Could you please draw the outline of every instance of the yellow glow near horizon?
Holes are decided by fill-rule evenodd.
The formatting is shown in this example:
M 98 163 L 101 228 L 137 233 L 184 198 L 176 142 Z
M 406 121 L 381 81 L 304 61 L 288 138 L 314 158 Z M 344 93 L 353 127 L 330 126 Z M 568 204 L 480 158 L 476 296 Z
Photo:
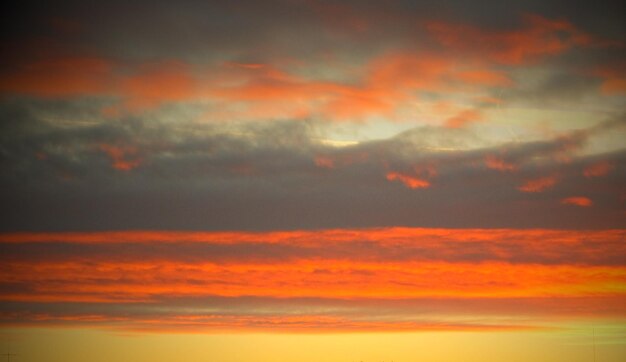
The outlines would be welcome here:
M 156 334 L 128 333 L 91 329 L 57 328 L 15 328 L 2 330 L 4 351 L 9 339 L 13 362 L 110 362 L 163 362 L 167 361 L 266 362 L 296 361 L 301 362 L 339 362 L 348 361 L 377 362 L 430 361 L 435 362 L 458 361 L 475 362 L 516 361 L 555 361 L 582 362 L 594 360 L 593 329 L 582 327 L 566 330 L 511 332 L 446 332 L 307 334 L 250 334 L 246 333 L 220 334 Z M 603 331 L 610 327 L 604 326 L 596 329 L 595 361 L 622 362 L 626 356 L 626 343 L 613 341 L 609 343 L 602 337 Z

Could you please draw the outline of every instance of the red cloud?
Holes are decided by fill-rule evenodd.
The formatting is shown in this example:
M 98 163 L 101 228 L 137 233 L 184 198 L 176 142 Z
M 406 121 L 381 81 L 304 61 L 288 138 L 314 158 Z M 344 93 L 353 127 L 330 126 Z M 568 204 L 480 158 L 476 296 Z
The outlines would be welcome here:
M 594 177 L 601 177 L 606 175 L 612 171 L 615 167 L 613 164 L 607 161 L 603 161 L 595 164 L 591 165 L 584 169 L 583 173 L 585 177 L 591 178 Z
M 519 186 L 518 189 L 523 192 L 534 193 L 542 192 L 547 189 L 551 188 L 557 183 L 558 179 L 556 176 L 550 176 L 526 181 L 523 185 Z
M 583 207 L 587 207 L 592 206 L 593 203 L 592 200 L 586 197 L 569 197 L 561 200 L 561 203 L 564 204 L 573 205 Z

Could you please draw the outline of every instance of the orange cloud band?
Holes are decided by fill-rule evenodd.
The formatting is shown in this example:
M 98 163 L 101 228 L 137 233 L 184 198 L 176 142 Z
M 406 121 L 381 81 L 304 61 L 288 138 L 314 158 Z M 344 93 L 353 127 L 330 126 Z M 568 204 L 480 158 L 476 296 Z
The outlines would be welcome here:
M 557 315 L 568 318 L 587 318 L 595 316 L 622 318 L 626 317 L 626 265 L 620 255 L 624 255 L 624 230 L 583 231 L 383 228 L 375 229 L 268 232 L 139 232 L 53 233 L 13 233 L 0 235 L 2 267 L 0 271 L 0 324 L 112 324 L 131 329 L 266 330 L 318 331 L 529 328 L 542 325 L 522 318 L 528 314 Z M 263 303 L 250 302 L 250 297 L 271 300 L 272 304 L 264 311 Z M 463 323 L 468 314 L 482 322 Z M 152 311 L 147 315 L 139 313 L 133 305 Z M 422 310 L 421 319 L 411 317 L 415 310 Z M 494 322 L 503 315 L 512 323 Z M 86 311 L 72 313 L 72 305 Z M 215 305 L 215 300 L 228 300 L 220 305 Z M 313 310 L 307 306 L 316 300 Z M 71 306 L 59 310 L 58 305 Z

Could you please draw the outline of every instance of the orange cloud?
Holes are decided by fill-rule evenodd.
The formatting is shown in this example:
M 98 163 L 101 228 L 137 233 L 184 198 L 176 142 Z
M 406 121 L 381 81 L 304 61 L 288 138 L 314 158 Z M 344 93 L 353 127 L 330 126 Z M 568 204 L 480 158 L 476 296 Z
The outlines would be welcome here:
M 601 91 L 606 94 L 621 94 L 626 93 L 626 78 L 614 78 L 612 79 L 608 79 L 604 81 L 601 87 Z
M 336 94 L 325 106 L 324 113 L 331 118 L 342 120 L 351 119 L 361 119 L 373 115 L 392 117 L 401 103 L 409 98 L 410 91 L 419 90 L 434 90 L 441 87 L 443 83 L 441 79 L 451 67 L 451 62 L 442 58 L 425 54 L 401 53 L 390 53 L 377 58 L 371 61 L 363 78 L 360 86 L 344 86 L 335 88 Z
M 431 185 L 429 181 L 413 176 L 397 172 L 388 172 L 386 175 L 387 180 L 392 181 L 398 181 L 402 183 L 406 186 L 412 189 L 421 188 L 427 188 Z
M 402 90 L 411 89 L 425 89 L 434 90 L 442 85 L 442 77 L 450 73 L 455 65 L 455 61 L 434 54 L 405 52 L 403 53 L 389 53 L 373 60 L 370 65 L 370 72 L 367 78 L 367 84 L 372 88 L 382 88 L 388 90 L 398 89 Z
M 460 112 L 454 116 L 447 119 L 445 125 L 451 128 L 458 128 L 470 123 L 482 120 L 482 115 L 479 111 L 472 109 L 467 109 Z
M 317 167 L 318 166 L 319 167 L 331 169 L 335 167 L 335 165 L 333 159 L 329 157 L 319 156 L 317 157 L 316 157 L 314 161 Z
M 586 197 L 569 197 L 561 200 L 562 205 L 563 204 L 572 205 L 583 207 L 589 207 L 593 205 L 593 204 L 592 200 Z
M 505 75 L 501 72 L 499 72 L 488 70 L 475 70 L 471 71 L 466 71 L 458 73 L 454 76 L 458 79 L 466 83 L 490 86 L 510 86 L 513 84 L 512 80 Z
M 150 108 L 169 101 L 190 100 L 199 97 L 196 81 L 189 72 L 188 66 L 180 62 L 167 62 L 152 64 L 143 64 L 129 74 L 124 75 L 119 72 L 119 65 L 107 59 L 95 57 L 54 57 L 36 62 L 19 65 L 15 71 L 2 77 L 0 84 L 0 91 L 27 94 L 42 97 L 72 97 L 94 95 L 117 95 L 124 99 L 125 105 L 133 109 Z M 103 111 L 112 115 L 117 112 L 113 107 Z
M 472 55 L 478 58 L 505 64 L 522 64 L 544 56 L 559 54 L 575 46 L 586 46 L 594 43 L 594 39 L 581 31 L 567 21 L 547 19 L 536 15 L 527 15 L 523 17 L 524 25 L 523 29 L 508 31 L 488 31 L 469 25 L 463 25 L 440 22 L 429 22 L 426 29 L 445 47 L 468 54 Z
M 265 67 L 265 64 L 259 63 L 248 63 L 230 62 L 226 62 L 225 65 L 234 67 L 238 67 L 250 69 L 259 69 Z
M 542 192 L 553 187 L 557 183 L 558 179 L 556 176 L 550 176 L 526 181 L 523 185 L 519 186 L 518 189 L 523 192 L 534 193 Z
M 178 62 L 165 62 L 156 64 L 143 65 L 140 69 L 138 73 L 124 78 L 120 82 L 119 92 L 126 98 L 127 105 L 132 109 L 150 108 L 167 101 L 179 101 L 192 100 L 199 97 L 197 86 L 194 79 L 189 72 L 189 68 L 186 64 Z
M 244 68 L 237 66 L 242 72 L 234 72 L 218 77 L 218 84 L 212 87 L 210 92 L 212 96 L 240 103 L 249 107 L 251 105 L 265 109 L 275 101 L 285 107 L 285 100 L 289 100 L 290 107 L 299 110 L 299 114 L 304 115 L 314 114 L 332 120 L 357 120 L 376 115 L 392 117 L 401 102 L 407 99 L 411 90 L 439 87 L 442 83 L 441 79 L 452 64 L 442 58 L 424 54 L 395 53 L 383 55 L 371 61 L 364 73 L 354 86 L 337 82 L 320 81 L 302 78 L 267 65 Z M 293 113 L 282 109 L 288 114 Z
M 225 67 L 217 68 L 206 91 L 206 98 L 223 102 L 219 105 L 224 109 L 220 113 L 223 118 L 231 119 L 236 118 L 254 118 L 258 119 L 273 118 L 303 118 L 311 115 L 314 111 L 322 108 L 330 99 L 334 99 L 343 91 L 343 87 L 337 84 L 306 79 L 293 75 L 267 64 L 251 64 L 226 63 Z M 212 112 L 209 116 L 216 116 Z
M 607 161 L 602 161 L 591 165 L 584 169 L 583 174 L 584 176 L 589 178 L 605 176 L 611 172 L 615 167 L 613 164 Z
M 603 79 L 600 90 L 603 94 L 610 95 L 617 95 L 626 93 L 626 71 L 624 71 L 626 64 L 622 63 L 600 66 L 591 72 L 593 74 Z
M 269 114 L 296 115 L 302 117 L 314 115 L 333 120 L 361 120 L 375 115 L 393 118 L 398 110 L 406 101 L 415 97 L 414 91 L 440 92 L 452 87 L 451 79 L 468 84 L 491 85 L 505 85 L 510 83 L 506 77 L 500 73 L 487 70 L 466 70 L 459 73 L 456 69 L 456 61 L 429 53 L 397 52 L 382 55 L 371 60 L 357 79 L 351 83 L 331 82 L 304 78 L 266 64 L 255 64 L 251 67 L 228 63 L 222 74 L 216 76 L 216 81 L 210 88 L 210 97 L 227 100 L 231 107 L 238 105 L 247 111 L 236 111 L 229 116 L 246 115 L 250 109 L 256 109 L 255 114 Z M 476 111 L 467 111 L 457 117 L 453 124 L 459 124 L 480 119 Z M 266 112 L 272 108 L 281 110 L 279 112 Z
M 300 231 L 249 232 L 173 232 L 143 231 L 72 233 L 0 233 L 1 257 L 0 279 L 21 287 L 0 289 L 0 301 L 13 301 L 16 309 L 25 304 L 78 303 L 86 310 L 95 302 L 97 312 L 45 313 L 0 313 L 0 322 L 41 324 L 58 322 L 113 323 L 122 328 L 158 329 L 164 326 L 178 332 L 187 328 L 202 330 L 226 329 L 237 331 L 256 329 L 304 331 L 385 330 L 415 330 L 436 328 L 413 319 L 415 308 L 428 311 L 424 316 L 444 330 L 459 328 L 480 328 L 480 323 L 473 327 L 466 325 L 466 315 L 492 322 L 487 324 L 507 328 L 507 324 L 489 317 L 506 315 L 528 321 L 528 316 L 582 317 L 590 314 L 610 316 L 623 315 L 623 305 L 626 295 L 621 287 L 626 283 L 626 268 L 618 257 L 625 252 L 624 230 L 551 230 L 377 228 Z M 197 314 L 198 303 L 211 311 Z M 321 309 L 315 309 L 315 301 L 321 301 Z M 329 306 L 335 306 L 333 314 L 327 314 Z
M 13 73 L 3 75 L 0 81 L 0 91 L 29 94 L 41 97 L 58 97 L 87 95 L 111 93 L 114 85 L 113 65 L 109 60 L 95 57 L 58 57 L 19 65 Z
M 626 280 L 626 268 L 617 266 L 592 266 L 516 264 L 497 262 L 483 262 L 477 263 L 426 261 L 381 262 L 351 261 L 333 259 L 280 262 L 272 264 L 262 263 L 195 263 L 131 260 L 123 262 L 110 262 L 93 258 L 84 260 L 30 263 L 23 261 L 7 262 L 0 276 L 29 286 L 28 290 L 7 290 L 2 293 L 1 300 L 42 302 L 59 301 L 96 301 L 107 302 L 156 300 L 161 297 L 197 297 L 210 296 L 237 297 L 241 296 L 335 298 L 372 298 L 391 299 L 432 297 L 447 298 L 529 297 L 614 295 L 620 292 L 611 292 L 610 286 L 622 283 Z
M 458 61 L 435 53 L 421 52 L 391 52 L 370 59 L 359 73 L 344 81 L 331 81 L 305 77 L 294 72 L 278 68 L 270 64 L 226 62 L 210 69 L 206 74 L 197 73 L 189 64 L 179 61 L 167 61 L 126 66 L 103 58 L 89 57 L 53 57 L 41 61 L 18 65 L 14 71 L 2 77 L 0 91 L 27 94 L 43 97 L 72 97 L 90 95 L 118 96 L 121 104 L 106 107 L 102 112 L 109 117 L 119 116 L 124 110 L 139 111 L 157 107 L 164 103 L 201 100 L 212 100 L 212 106 L 207 115 L 215 119 L 263 119 L 319 117 L 329 120 L 344 121 L 359 121 L 374 116 L 394 118 L 409 100 L 416 99 L 416 91 L 438 92 L 447 91 L 466 84 L 484 86 L 506 86 L 511 82 L 504 74 L 481 67 L 477 69 L 459 67 Z M 476 111 L 468 111 L 449 120 L 450 125 L 458 126 L 479 119 Z
M 350 91 L 343 92 L 333 100 L 329 101 L 323 109 L 323 114 L 332 119 L 341 120 L 355 120 L 366 118 L 373 115 L 392 116 L 397 106 L 397 100 L 403 96 L 392 91 L 385 93 L 387 91 L 364 88 L 366 89 L 357 89 Z
M 517 166 L 511 163 L 509 163 L 498 157 L 493 155 L 487 155 L 485 158 L 485 164 L 488 168 L 497 170 L 502 171 L 515 171 L 517 168 Z
M 137 167 L 141 164 L 141 160 L 137 156 L 138 151 L 136 147 L 130 146 L 117 146 L 106 144 L 101 144 L 99 147 L 101 151 L 107 154 L 107 156 L 111 159 L 112 165 L 115 169 L 123 171 L 128 171 Z

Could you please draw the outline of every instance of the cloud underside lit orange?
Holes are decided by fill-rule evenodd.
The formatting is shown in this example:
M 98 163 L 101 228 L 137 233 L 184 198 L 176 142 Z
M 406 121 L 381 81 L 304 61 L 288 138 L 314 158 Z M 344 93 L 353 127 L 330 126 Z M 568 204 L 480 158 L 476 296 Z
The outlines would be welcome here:
M 562 202 L 563 204 L 576 205 L 574 206 L 587 207 L 592 206 L 593 203 L 592 200 L 586 197 L 579 196 L 577 197 L 571 197 L 563 199 Z
M 537 179 L 529 180 L 522 185 L 518 187 L 518 190 L 529 193 L 533 193 L 544 192 L 542 191 L 552 188 L 556 184 L 558 180 L 556 176 L 550 176 Z
M 108 57 L 44 52 L 39 59 L 17 65 L 0 80 L 0 93 L 29 95 L 44 98 L 66 98 L 90 96 L 116 97 L 121 101 L 102 108 L 104 115 L 115 116 L 121 111 L 139 111 L 155 108 L 165 103 L 209 101 L 215 105 L 206 115 L 214 119 L 266 119 L 320 116 L 328 120 L 361 120 L 378 116 L 393 118 L 409 103 L 416 102 L 416 92 L 451 94 L 466 91 L 483 93 L 494 87 L 511 87 L 515 84 L 507 69 L 502 69 L 502 63 L 512 68 L 534 63 L 539 59 L 560 54 L 575 47 L 608 46 L 612 44 L 592 37 L 566 21 L 549 19 L 536 15 L 526 15 L 520 28 L 513 31 L 489 32 L 475 26 L 443 22 L 428 22 L 423 30 L 441 47 L 419 51 L 401 50 L 379 54 L 368 59 L 365 66 L 351 79 L 332 80 L 311 78 L 283 66 L 285 59 L 274 59 L 266 63 L 246 63 L 227 61 L 220 63 L 192 64 L 180 59 L 146 62 L 128 66 Z M 448 127 L 460 127 L 483 119 L 479 104 L 462 107 L 455 114 L 439 115 L 440 121 Z M 612 79 L 604 85 L 608 93 L 623 88 Z M 606 70 L 592 73 L 599 77 L 607 77 Z
M 315 331 L 524 329 L 545 327 L 545 321 L 554 319 L 577 320 L 595 317 L 626 318 L 626 267 L 618 255 L 624 255 L 624 230 L 592 231 L 442 229 L 388 228 L 363 230 L 332 230 L 254 233 L 238 232 L 195 233 L 191 232 L 135 232 L 12 234 L 0 234 L 3 251 L 0 302 L 15 306 L 13 310 L 0 309 L 0 323 L 22 325 L 57 324 L 109 325 L 117 328 L 157 330 L 270 330 Z M 75 306 L 59 312 L 53 305 Z

